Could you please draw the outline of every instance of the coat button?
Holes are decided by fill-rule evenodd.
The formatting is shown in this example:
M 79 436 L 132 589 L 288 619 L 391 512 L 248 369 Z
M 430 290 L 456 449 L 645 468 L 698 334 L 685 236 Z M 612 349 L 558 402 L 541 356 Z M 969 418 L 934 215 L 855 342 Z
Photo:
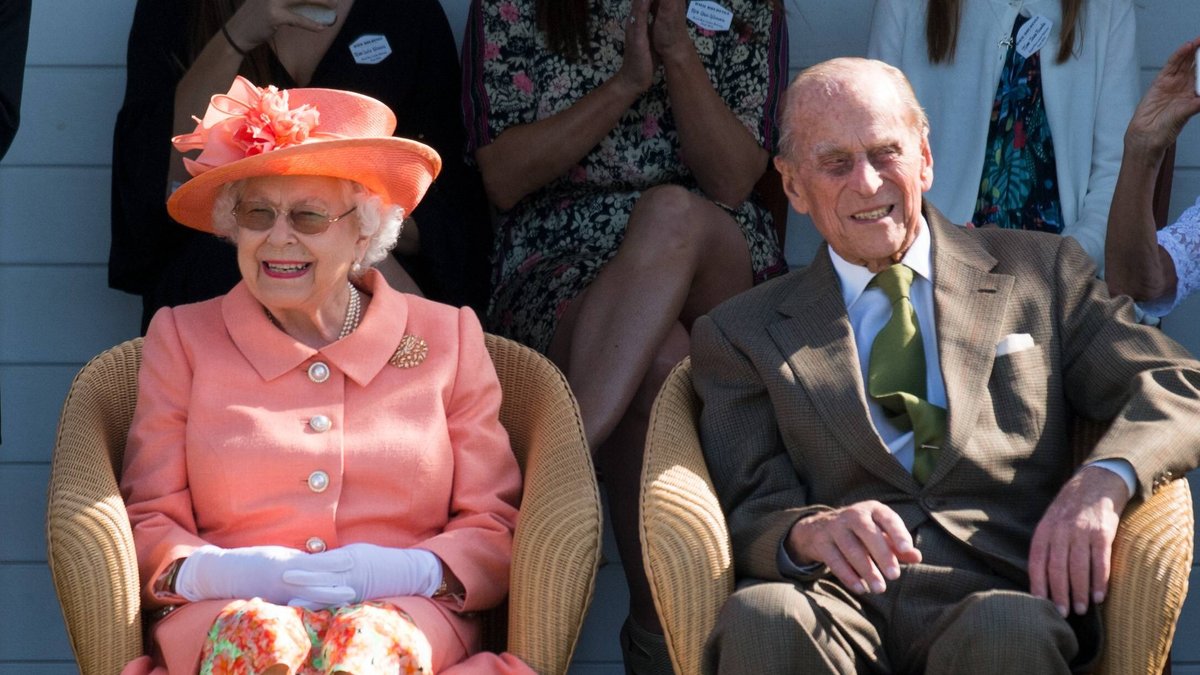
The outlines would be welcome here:
M 306 541 L 305 546 L 306 550 L 311 553 L 319 553 L 326 550 L 326 544 L 321 538 L 313 536 Z
M 330 369 L 324 362 L 315 362 L 310 365 L 307 372 L 309 379 L 315 383 L 322 383 L 328 380 L 330 375 Z
M 324 491 L 328 488 L 330 481 L 327 473 L 323 471 L 318 470 L 311 473 L 307 481 L 308 486 L 313 492 L 320 493 Z
M 327 432 L 331 428 L 332 424 L 330 418 L 324 415 L 314 415 L 309 422 L 309 426 L 315 431 L 319 433 Z

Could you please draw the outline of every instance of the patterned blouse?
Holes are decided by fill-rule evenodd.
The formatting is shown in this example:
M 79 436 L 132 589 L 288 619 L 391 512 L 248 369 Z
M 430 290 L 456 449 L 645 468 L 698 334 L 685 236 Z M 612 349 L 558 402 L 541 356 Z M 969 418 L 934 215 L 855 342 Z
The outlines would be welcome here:
M 1030 18 L 1018 14 L 1015 20 L 993 107 L 978 199 L 972 220 L 977 226 L 994 225 L 1004 228 L 1037 230 L 1060 234 L 1063 228 L 1053 140 L 1044 104 L 1041 75 L 1041 49 L 1025 57 L 1018 52 L 1018 37 Z

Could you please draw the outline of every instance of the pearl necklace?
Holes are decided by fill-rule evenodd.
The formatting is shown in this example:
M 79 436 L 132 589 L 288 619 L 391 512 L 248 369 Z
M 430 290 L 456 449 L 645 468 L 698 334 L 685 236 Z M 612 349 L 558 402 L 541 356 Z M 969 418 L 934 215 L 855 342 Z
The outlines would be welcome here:
M 348 282 L 348 286 L 350 294 L 349 303 L 343 325 L 338 337 L 339 340 L 343 339 L 352 333 L 358 326 L 361 320 L 362 307 L 361 306 L 361 295 L 358 290 L 352 283 Z
M 361 294 L 353 283 L 347 282 L 349 293 L 349 301 L 343 325 L 337 339 L 341 340 L 348 336 L 357 328 L 361 321 L 362 309 Z M 273 325 L 282 331 L 287 332 L 278 320 L 265 306 L 264 312 Z

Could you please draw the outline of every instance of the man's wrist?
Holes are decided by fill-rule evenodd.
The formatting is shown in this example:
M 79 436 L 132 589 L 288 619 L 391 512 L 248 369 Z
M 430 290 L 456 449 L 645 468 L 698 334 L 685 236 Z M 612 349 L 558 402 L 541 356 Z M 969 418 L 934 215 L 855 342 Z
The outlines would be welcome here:
M 1126 499 L 1134 497 L 1137 493 L 1137 480 L 1136 473 L 1131 463 L 1123 459 L 1114 458 L 1098 460 L 1086 463 L 1081 467 L 1081 471 L 1090 467 L 1094 467 L 1106 470 L 1114 474 L 1122 480 L 1126 488 L 1127 492 Z

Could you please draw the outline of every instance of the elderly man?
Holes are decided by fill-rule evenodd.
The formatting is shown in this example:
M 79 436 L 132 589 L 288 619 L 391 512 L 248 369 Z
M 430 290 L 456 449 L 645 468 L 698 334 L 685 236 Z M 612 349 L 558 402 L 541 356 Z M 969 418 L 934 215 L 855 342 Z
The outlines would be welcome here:
M 723 610 L 705 655 L 707 669 L 724 673 L 1062 673 L 1084 666 L 1098 654 L 1100 627 L 1095 605 L 1105 599 L 1114 531 L 1126 502 L 1197 466 L 1200 443 L 1200 365 L 1161 333 L 1135 325 L 1128 300 L 1110 301 L 1085 252 L 1069 238 L 1008 230 L 956 228 L 921 198 L 934 179 L 926 118 L 901 72 L 880 62 L 839 58 L 804 71 L 788 89 L 781 157 L 776 160 L 792 207 L 810 215 L 826 242 L 809 267 L 747 292 L 695 323 L 692 339 L 694 382 L 703 403 L 700 437 L 729 523 L 740 585 Z M 1113 423 L 1089 457 L 1073 458 L 1067 436 L 1072 414 Z

